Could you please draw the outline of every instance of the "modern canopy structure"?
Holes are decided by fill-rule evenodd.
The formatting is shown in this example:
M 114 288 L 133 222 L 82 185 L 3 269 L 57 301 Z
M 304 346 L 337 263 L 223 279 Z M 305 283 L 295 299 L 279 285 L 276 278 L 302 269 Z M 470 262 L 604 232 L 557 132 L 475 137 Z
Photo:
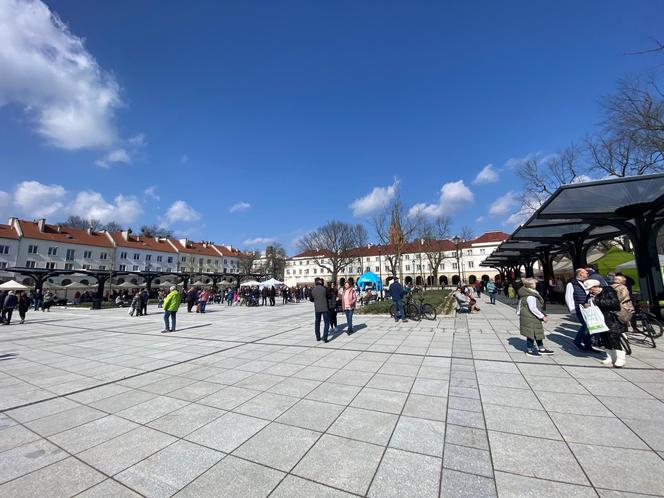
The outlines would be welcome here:
M 575 268 L 587 264 L 587 253 L 597 242 L 623 235 L 628 237 L 633 245 L 642 298 L 660 313 L 659 301 L 664 298 L 664 288 L 656 244 L 658 232 L 664 225 L 664 174 L 655 174 L 565 185 L 557 189 L 542 206 L 481 264 L 498 269 L 502 274 L 525 267 L 527 275 L 532 275 L 532 265 L 539 259 L 545 275 L 552 275 L 552 260 L 557 254 L 564 253 L 568 254 Z

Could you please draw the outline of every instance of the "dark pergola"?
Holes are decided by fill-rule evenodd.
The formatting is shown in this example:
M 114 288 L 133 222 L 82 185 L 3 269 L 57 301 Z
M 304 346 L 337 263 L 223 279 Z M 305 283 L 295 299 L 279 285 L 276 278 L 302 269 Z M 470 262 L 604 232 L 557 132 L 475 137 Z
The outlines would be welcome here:
M 659 301 L 664 298 L 664 289 L 656 244 L 657 234 L 664 224 L 664 173 L 566 185 L 561 187 L 521 226 L 515 230 L 511 237 L 484 261 L 482 265 L 497 268 L 499 264 L 506 262 L 513 263 L 514 251 L 522 254 L 520 265 L 527 265 L 535 254 L 542 260 L 545 273 L 552 270 L 551 263 L 554 252 L 565 252 L 569 254 L 575 268 L 587 264 L 587 253 L 597 242 L 624 235 L 628 237 L 633 245 L 642 296 L 660 313 Z M 527 244 L 521 247 L 518 243 Z
M 203 276 L 211 279 L 214 288 L 220 280 L 227 279 L 234 280 L 238 289 L 242 280 L 246 278 L 261 279 L 269 276 L 269 274 L 259 273 L 245 273 L 241 274 L 233 273 L 175 272 L 147 271 L 118 271 L 96 270 L 63 270 L 39 268 L 12 267 L 5 270 L 5 271 L 26 276 L 32 278 L 35 283 L 35 290 L 42 291 L 44 282 L 51 278 L 66 275 L 85 275 L 96 279 L 97 283 L 96 299 L 93 303 L 93 309 L 98 309 L 102 300 L 105 284 L 111 279 L 124 276 L 134 275 L 144 280 L 147 289 L 151 291 L 153 280 L 167 276 L 175 276 L 186 291 L 193 276 Z

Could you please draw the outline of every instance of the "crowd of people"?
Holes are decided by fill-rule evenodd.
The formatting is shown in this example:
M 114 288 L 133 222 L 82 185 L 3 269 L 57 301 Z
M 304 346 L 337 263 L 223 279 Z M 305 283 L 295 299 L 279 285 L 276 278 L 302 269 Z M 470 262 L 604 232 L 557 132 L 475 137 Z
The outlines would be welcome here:
M 21 325 L 25 322 L 27 313 L 31 308 L 37 311 L 49 312 L 55 301 L 55 294 L 48 289 L 43 293 L 40 291 L 9 290 L 7 291 L 0 291 L 0 324 L 5 325 L 10 325 L 14 311 L 18 312 Z

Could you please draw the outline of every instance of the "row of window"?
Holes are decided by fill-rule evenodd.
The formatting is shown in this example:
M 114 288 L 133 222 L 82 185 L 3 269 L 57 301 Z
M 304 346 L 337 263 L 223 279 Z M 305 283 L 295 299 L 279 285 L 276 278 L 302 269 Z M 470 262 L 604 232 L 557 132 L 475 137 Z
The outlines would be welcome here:
M 301 274 L 308 275 L 309 273 L 309 269 L 304 269 L 304 274 L 302 269 L 297 270 L 293 269 L 292 272 L 293 275 Z M 422 265 L 413 265 L 413 271 L 423 271 Z M 474 268 L 474 264 L 473 260 L 466 263 L 468 268 Z M 353 273 L 353 268 L 346 268 L 343 273 Z M 445 264 L 440 264 L 438 268 L 442 271 L 445 271 Z M 373 268 L 375 273 L 380 273 L 380 267 L 377 266 Z M 385 266 L 385 272 L 387 273 L 391 272 L 391 268 L 389 266 Z M 457 263 L 452 263 L 452 269 L 454 270 L 458 269 Z M 405 271 L 411 271 L 411 265 L 405 265 Z M 363 273 L 363 269 L 358 267 L 356 273 L 359 274 Z M 429 271 L 430 269 L 430 265 L 423 265 L 425 266 L 424 270 Z M 291 270 L 286 268 L 286 274 L 291 276 Z M 371 271 L 371 267 L 366 267 L 364 271 L 368 272 Z M 318 269 L 314 267 L 313 274 L 317 274 Z M 323 269 L 320 269 L 321 274 L 327 272 Z
M 316 261 L 302 260 L 292 261 L 287 262 L 287 265 L 293 266 L 298 265 L 307 265 L 314 264 Z M 413 254 L 404 254 L 403 257 L 406 260 L 415 260 L 420 259 L 421 256 L 417 256 Z M 445 253 L 444 257 L 449 258 L 455 257 L 455 252 Z M 486 255 L 486 248 L 482 248 L 478 250 L 480 255 Z M 464 253 L 468 256 L 473 256 L 473 249 L 469 249 Z M 379 262 L 379 256 L 374 257 L 374 261 Z M 329 263 L 323 259 L 321 262 L 324 264 Z M 364 260 L 370 261 L 372 259 L 368 257 Z

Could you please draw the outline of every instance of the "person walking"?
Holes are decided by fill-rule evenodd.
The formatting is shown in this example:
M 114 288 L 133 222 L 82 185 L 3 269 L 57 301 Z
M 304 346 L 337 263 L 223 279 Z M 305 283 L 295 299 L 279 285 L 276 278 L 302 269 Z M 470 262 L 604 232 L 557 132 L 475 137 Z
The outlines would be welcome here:
M 269 290 L 268 290 L 267 286 L 264 286 L 261 291 L 261 305 L 266 307 L 269 294 Z
M 350 335 L 354 333 L 352 320 L 354 311 L 357 301 L 357 294 L 354 288 L 350 284 L 349 282 L 345 282 L 341 297 L 342 304 L 342 308 L 344 312 L 346 318 L 347 324 L 347 329 L 346 333 Z
M 327 291 L 328 306 L 330 318 L 330 327 L 333 334 L 337 332 L 338 327 L 337 320 L 337 292 L 334 282 L 330 282 L 328 286 Z
M 140 294 L 139 292 L 135 292 L 132 298 L 131 304 L 131 308 L 129 312 L 130 317 L 131 316 L 135 316 L 133 315 L 136 314 L 136 316 L 140 316 L 141 306 L 141 299 Z
M 314 303 L 315 311 L 315 334 L 317 342 L 321 340 L 320 328 L 321 318 L 324 322 L 324 331 L 322 339 L 327 344 L 330 323 L 329 322 L 329 315 L 328 292 L 321 279 L 316 279 L 314 288 L 312 290 L 310 300 Z
M 181 295 L 176 286 L 170 286 L 170 293 L 166 297 L 163 304 L 165 329 L 161 333 L 175 332 L 176 328 L 176 315 L 181 303 Z M 171 320 L 171 324 L 169 328 L 169 316 Z
M 617 293 L 614 288 L 610 286 L 602 287 L 600 281 L 595 279 L 588 279 L 583 282 L 584 287 L 590 294 L 588 301 L 598 307 L 602 313 L 605 323 L 609 330 L 605 332 L 598 333 L 601 341 L 606 350 L 607 356 L 601 363 L 607 366 L 613 366 L 617 368 L 623 368 L 626 362 L 626 354 L 621 345 L 620 338 L 624 330 L 623 325 L 618 319 L 617 312 L 621 312 L 621 304 Z
M 276 304 L 276 290 L 275 286 L 271 286 L 269 292 L 270 307 L 271 306 L 275 306 Z
M 233 289 L 229 289 L 226 298 L 227 296 L 227 306 L 232 306 L 234 300 L 234 296 L 235 292 Z
M 555 352 L 544 347 L 543 341 L 545 337 L 543 325 L 548 321 L 547 315 L 543 313 L 544 299 L 536 289 L 536 279 L 532 278 L 526 278 L 522 280 L 522 286 L 518 292 L 519 300 L 516 313 L 519 317 L 521 335 L 526 337 L 527 345 L 526 355 L 533 357 L 539 357 L 543 355 L 551 355 Z
M 34 296 L 34 311 L 38 311 L 42 306 L 43 302 L 43 295 L 41 291 L 42 290 L 36 290 Z
M 491 304 L 495 305 L 496 301 L 497 287 L 495 283 L 491 281 L 488 281 L 486 287 L 487 293 L 489 294 L 490 302 Z
M 195 304 L 197 297 L 197 288 L 190 288 L 186 295 L 187 310 L 188 314 L 192 312 L 192 309 Z
M 5 297 L 2 303 L 2 307 L 1 320 L 2 324 L 6 325 L 10 325 L 11 320 L 13 312 L 19 302 L 13 290 L 10 290 Z
M 18 300 L 17 307 L 20 319 L 20 323 L 22 324 L 25 322 L 26 314 L 30 307 L 31 303 L 29 298 L 26 292 L 21 292 L 19 296 L 18 295 Z
M 49 290 L 47 290 L 44 295 L 43 298 L 43 302 L 41 306 L 42 312 L 46 311 L 49 312 L 54 300 L 54 294 Z
M 388 289 L 388 292 L 393 302 L 392 306 L 395 322 L 398 322 L 401 317 L 402 322 L 408 322 L 405 312 L 405 307 L 403 301 L 404 290 L 402 286 L 399 282 L 398 277 L 394 277 L 393 280 Z
M 200 313 L 205 313 L 206 307 L 209 300 L 210 296 L 209 292 L 205 289 L 202 289 L 198 298 L 199 303 L 199 307 Z
M 577 348 L 583 351 L 589 351 L 594 352 L 591 341 L 584 318 L 580 310 L 581 306 L 585 305 L 588 299 L 588 293 L 583 284 L 588 278 L 588 274 L 586 268 L 580 268 L 575 271 L 575 277 L 568 282 L 565 291 L 565 301 L 570 313 L 575 313 L 578 320 L 581 325 L 577 332 L 573 342 Z
M 148 289 L 143 289 L 140 294 L 141 302 L 140 301 L 141 306 L 139 316 L 146 315 L 147 315 L 147 309 L 149 298 L 149 294 L 147 290 Z

